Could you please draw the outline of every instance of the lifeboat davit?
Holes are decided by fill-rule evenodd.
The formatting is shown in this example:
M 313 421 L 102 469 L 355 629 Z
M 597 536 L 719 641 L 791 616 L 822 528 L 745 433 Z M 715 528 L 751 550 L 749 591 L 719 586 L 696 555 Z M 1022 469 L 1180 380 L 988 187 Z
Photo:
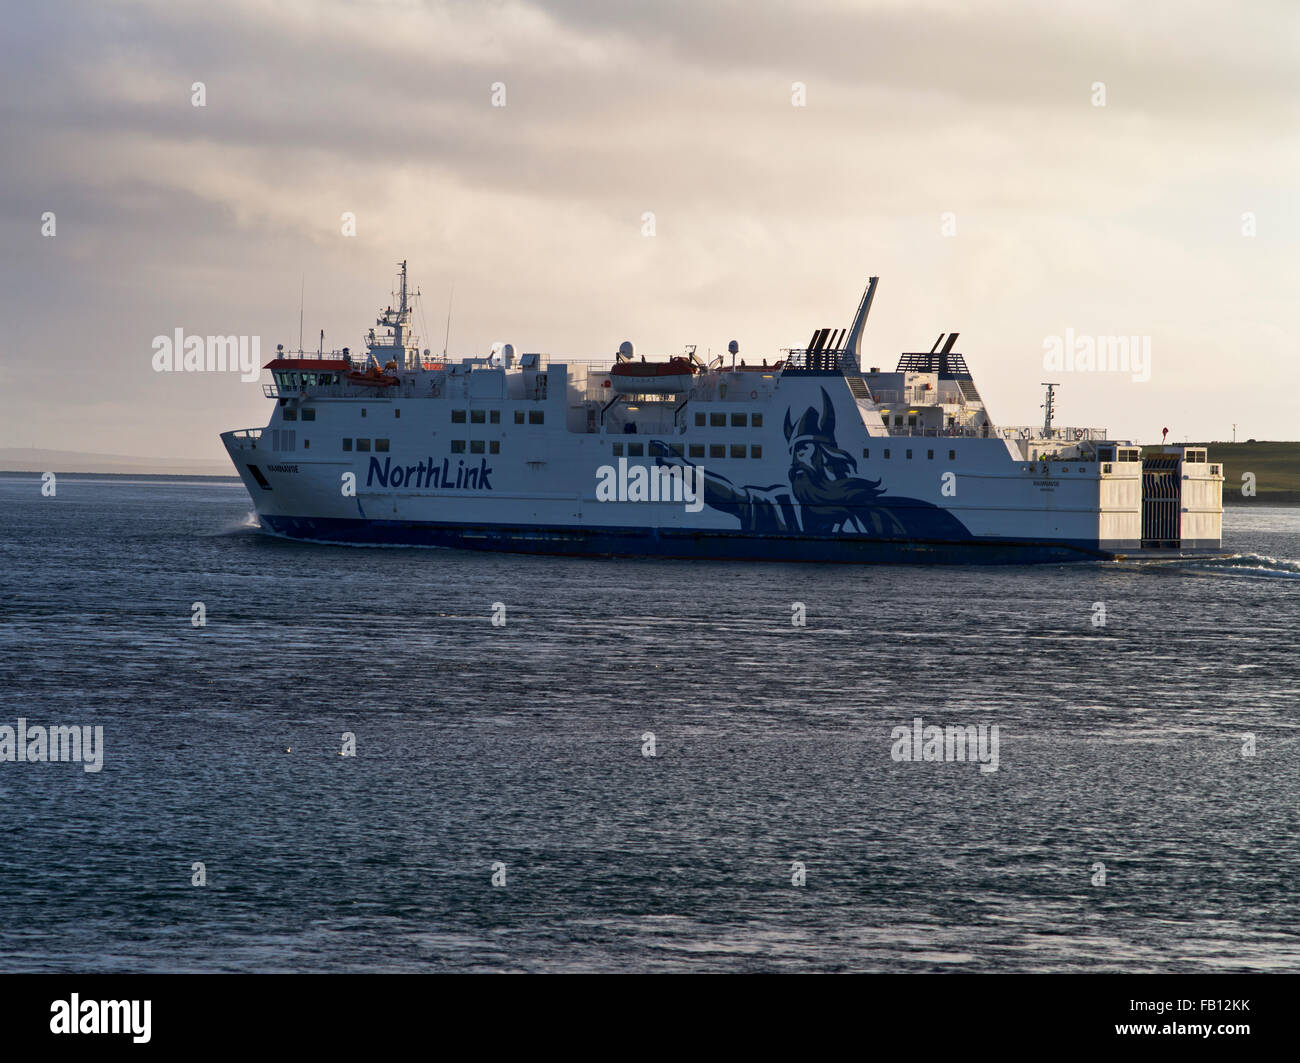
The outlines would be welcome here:
M 649 363 L 645 362 L 621 361 L 615 364 L 610 371 L 611 388 L 621 394 L 682 393 L 689 390 L 696 369 L 688 358 L 677 356 L 666 362 Z

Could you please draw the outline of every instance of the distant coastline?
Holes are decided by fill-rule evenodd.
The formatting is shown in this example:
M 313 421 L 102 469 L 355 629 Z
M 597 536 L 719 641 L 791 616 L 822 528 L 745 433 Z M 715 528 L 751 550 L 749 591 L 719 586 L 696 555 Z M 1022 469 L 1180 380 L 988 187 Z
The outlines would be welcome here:
M 0 448 L 0 474 L 38 474 L 50 471 L 60 475 L 124 475 L 142 477 L 196 477 L 222 479 L 237 478 L 233 465 L 224 459 L 180 458 L 153 458 L 142 456 L 106 454 L 38 448 Z
M 1300 505 L 1300 441 L 1252 441 L 1238 443 L 1206 442 L 1179 443 L 1180 446 L 1206 446 L 1208 461 L 1222 463 L 1224 475 L 1223 502 L 1224 506 L 1291 506 Z M 1243 475 L 1253 472 L 1255 493 L 1253 497 L 1243 495 Z M 1143 444 L 1148 448 L 1160 444 Z

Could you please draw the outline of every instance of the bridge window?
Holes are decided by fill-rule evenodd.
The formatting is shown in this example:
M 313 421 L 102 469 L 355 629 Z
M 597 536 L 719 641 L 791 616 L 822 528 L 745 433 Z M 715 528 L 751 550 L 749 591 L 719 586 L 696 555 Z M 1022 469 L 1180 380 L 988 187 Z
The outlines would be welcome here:
M 532 425 L 544 424 L 544 411 L 540 410 L 530 410 L 528 413 L 528 423 Z
M 316 418 L 316 410 L 313 408 L 304 408 L 302 411 L 302 421 L 314 421 Z
M 356 443 L 356 450 L 359 452 L 370 452 L 370 439 L 357 438 Z
M 385 438 L 386 439 L 374 439 L 374 445 L 376 452 L 388 452 L 390 448 L 390 440 Z
M 466 423 L 466 410 L 451 410 L 451 419 L 452 423 Z
M 483 454 L 485 450 L 485 444 L 483 440 L 472 440 L 470 443 L 470 454 Z
M 690 458 L 703 458 L 705 455 L 705 447 L 701 444 L 690 444 L 688 452 Z
M 624 444 L 620 442 L 621 443 L 613 443 L 612 448 L 612 454 L 616 457 L 624 455 Z
M 746 446 L 743 444 L 732 444 L 730 448 L 730 457 L 734 459 L 742 459 L 746 457 Z
M 466 448 L 466 442 L 463 440 L 452 440 L 450 447 L 451 453 L 457 454 L 464 453 Z
M 485 423 L 486 411 L 481 409 L 475 409 L 470 411 L 470 422 L 476 424 L 481 424 Z
M 628 443 L 628 456 L 634 456 L 639 457 L 644 456 L 644 444 L 640 443 Z
M 680 457 L 684 457 L 685 455 L 683 444 L 671 444 L 669 447 L 670 452 L 673 456 Z
M 731 413 L 731 427 L 746 427 L 747 421 L 747 415 L 744 413 Z
M 711 444 L 709 447 L 709 457 L 721 459 L 725 457 L 725 446 L 720 444 Z
M 291 408 L 285 407 L 282 412 L 282 420 L 289 421 L 297 420 L 297 411 Z
M 706 423 L 706 414 L 702 412 L 697 412 L 695 415 L 695 427 L 705 427 Z
M 750 457 L 756 459 L 761 459 L 762 455 L 762 449 L 761 445 L 751 445 L 750 452 Z
M 710 427 L 726 427 L 726 413 L 710 413 Z

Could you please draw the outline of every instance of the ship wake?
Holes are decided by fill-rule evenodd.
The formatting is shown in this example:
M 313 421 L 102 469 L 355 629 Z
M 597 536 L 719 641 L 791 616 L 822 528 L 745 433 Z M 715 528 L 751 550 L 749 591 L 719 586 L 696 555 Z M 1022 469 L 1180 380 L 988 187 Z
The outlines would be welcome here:
M 1254 553 L 1243 553 L 1218 557 L 1171 559 L 1131 560 L 1118 563 L 1123 567 L 1136 570 L 1216 577 L 1275 579 L 1300 579 L 1300 560 L 1273 557 Z

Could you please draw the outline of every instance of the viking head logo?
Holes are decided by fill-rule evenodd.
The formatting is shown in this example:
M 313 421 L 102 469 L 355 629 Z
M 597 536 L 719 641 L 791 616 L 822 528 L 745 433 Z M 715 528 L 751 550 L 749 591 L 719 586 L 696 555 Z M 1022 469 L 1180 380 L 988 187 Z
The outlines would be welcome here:
M 835 435 L 835 414 L 829 395 L 823 387 L 821 413 L 809 406 L 796 422 L 792 422 L 789 409 L 785 414 L 784 433 L 789 445 L 792 462 L 789 474 L 793 495 L 804 506 L 850 509 L 869 504 L 881 494 L 880 481 L 870 481 L 856 477 L 856 461 L 850 454 L 838 447 Z

